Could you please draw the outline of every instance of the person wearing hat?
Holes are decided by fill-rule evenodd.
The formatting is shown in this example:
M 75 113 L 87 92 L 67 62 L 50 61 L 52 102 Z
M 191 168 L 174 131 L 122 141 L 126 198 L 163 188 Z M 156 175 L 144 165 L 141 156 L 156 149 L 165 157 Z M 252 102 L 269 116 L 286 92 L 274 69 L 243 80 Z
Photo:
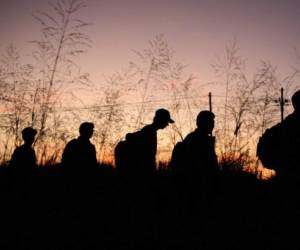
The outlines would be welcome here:
M 168 110 L 162 108 L 155 111 L 155 115 L 151 124 L 144 126 L 141 130 L 134 133 L 128 133 L 126 136 L 126 140 L 132 147 L 130 151 L 134 158 L 131 162 L 129 167 L 134 170 L 138 174 L 148 174 L 153 173 L 156 169 L 156 163 L 157 141 L 157 132 L 159 129 L 163 129 L 167 127 L 169 123 L 174 123 L 170 116 L 170 114 Z
M 84 167 L 94 167 L 97 165 L 96 152 L 95 146 L 90 142 L 90 138 L 93 136 L 94 128 L 94 124 L 90 122 L 83 122 L 79 128 L 79 137 L 68 142 L 63 151 L 61 164 L 64 169 L 73 172 L 88 170 Z
M 36 166 L 36 155 L 34 150 L 32 147 L 33 142 L 34 142 L 37 131 L 31 127 L 27 127 L 22 130 L 22 136 L 24 143 L 20 146 L 15 149 L 13 153 L 10 161 L 10 165 L 17 169 L 21 171 L 26 171 L 34 169 Z

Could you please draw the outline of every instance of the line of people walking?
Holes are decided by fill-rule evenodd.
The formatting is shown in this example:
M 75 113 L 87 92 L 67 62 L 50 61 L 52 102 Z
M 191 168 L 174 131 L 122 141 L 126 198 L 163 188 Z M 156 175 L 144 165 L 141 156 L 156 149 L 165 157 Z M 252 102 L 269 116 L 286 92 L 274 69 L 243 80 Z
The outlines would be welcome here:
M 168 175 L 156 175 L 157 131 L 175 122 L 171 117 L 170 112 L 164 108 L 156 110 L 152 122 L 141 129 L 127 134 L 125 140 L 120 141 L 115 148 L 115 162 L 118 175 L 99 171 L 93 175 L 93 170 L 97 171 L 96 148 L 90 141 L 94 132 L 94 123 L 84 122 L 79 126 L 79 136 L 68 142 L 64 148 L 60 166 L 52 177 L 48 178 L 50 172 L 46 171 L 46 175 L 38 174 L 36 179 L 33 173 L 37 168 L 35 152 L 33 146 L 37 132 L 34 128 L 28 127 L 22 130 L 23 144 L 15 149 L 10 162 L 16 177 L 16 189 L 2 192 L 8 201 L 2 209 L 15 207 L 5 214 L 9 225 L 15 216 L 26 225 L 32 223 L 31 218 L 39 218 L 40 222 L 35 228 L 33 240 L 44 244 L 44 236 L 49 235 L 52 242 L 75 242 L 80 245 L 95 239 L 99 243 L 99 234 L 111 244 L 111 237 L 116 237 L 122 245 L 132 237 L 137 244 L 161 241 L 165 244 L 182 242 L 185 247 L 199 241 L 216 246 L 208 249 L 215 249 L 229 245 L 228 249 L 236 248 L 236 240 L 244 247 L 247 243 L 253 245 L 261 240 L 268 249 L 271 239 L 277 247 L 278 242 L 284 242 L 286 249 L 294 249 L 287 246 L 299 245 L 295 228 L 299 225 L 300 157 L 300 91 L 296 91 L 292 97 L 294 112 L 283 121 L 266 130 L 259 140 L 257 147 L 257 156 L 265 167 L 276 170 L 277 175 L 274 179 L 277 184 L 260 182 L 250 175 L 235 179 L 237 175 L 226 175 L 226 170 L 221 174 L 215 148 L 215 138 L 213 134 L 215 119 L 215 115 L 211 111 L 203 110 L 196 117 L 195 130 L 191 132 L 181 141 L 177 143 L 173 149 L 169 165 L 170 171 Z M 53 241 L 53 233 L 47 224 L 56 225 L 55 232 L 59 231 L 59 240 Z M 295 239 L 282 237 L 287 231 L 289 236 L 295 233 Z M 102 232 L 89 230 L 100 226 Z M 270 195 L 264 192 L 270 188 Z M 24 239 L 28 230 L 24 230 Z M 34 176 L 31 183 L 30 175 Z M 84 232 L 82 237 L 79 232 Z
M 175 172 L 181 175 L 189 174 L 190 178 L 201 176 L 203 182 L 209 181 L 215 176 L 218 171 L 218 162 L 215 150 L 215 137 L 213 136 L 214 122 L 215 115 L 210 111 L 204 110 L 199 113 L 196 119 L 196 129 L 185 137 L 183 141 L 176 144 L 173 150 L 170 164 L 170 168 Z M 266 168 L 275 169 L 280 178 L 289 176 L 294 178 L 299 177 L 299 171 L 300 156 L 299 152 L 300 144 L 300 89 L 292 97 L 292 103 L 295 111 L 282 122 L 267 130 L 260 140 L 257 146 L 257 155 Z M 156 168 L 157 138 L 157 131 L 165 128 L 170 124 L 175 123 L 168 110 L 162 108 L 156 111 L 152 123 L 145 126 L 140 130 L 132 133 L 128 133 L 125 140 L 118 143 L 115 149 L 115 159 L 116 169 L 125 174 L 140 174 L 149 175 L 155 172 Z M 67 171 L 74 172 L 83 170 L 83 168 L 94 168 L 97 164 L 95 147 L 90 141 L 94 131 L 94 124 L 89 122 L 83 122 L 79 128 L 79 137 L 68 142 L 63 151 L 61 163 L 61 167 Z M 34 142 L 37 132 L 34 128 L 28 127 L 23 129 L 22 134 L 24 144 L 16 148 L 13 153 L 11 158 L 10 165 L 21 172 L 28 172 L 36 167 L 36 157 L 35 152 L 32 146 Z M 265 138 L 267 133 L 268 139 Z
M 157 139 L 157 131 L 165 128 L 170 124 L 175 123 L 171 117 L 169 111 L 165 109 L 158 109 L 155 113 L 152 123 L 145 126 L 140 130 L 132 133 L 128 133 L 125 140 L 119 142 L 115 149 L 115 158 L 116 168 L 121 172 L 147 174 L 155 173 L 156 167 Z M 183 165 L 187 165 L 190 171 L 200 171 L 194 166 L 200 165 L 206 168 L 212 167 L 216 169 L 218 164 L 214 146 L 216 140 L 212 135 L 212 131 L 214 127 L 214 114 L 209 111 L 201 111 L 197 117 L 197 129 L 186 137 L 182 143 L 186 147 L 178 152 L 174 151 L 172 158 L 172 167 L 176 171 L 180 171 L 184 170 Z M 79 137 L 71 140 L 66 145 L 63 151 L 61 162 L 61 167 L 66 170 L 72 172 L 80 171 L 87 167 L 93 168 L 97 165 L 96 150 L 94 145 L 90 141 L 94 131 L 94 124 L 90 122 L 83 122 L 79 128 Z M 22 132 L 23 144 L 16 148 L 11 158 L 10 164 L 15 168 L 21 171 L 30 171 L 36 167 L 36 157 L 35 152 L 32 146 L 34 142 L 37 131 L 31 127 L 26 127 Z M 179 157 L 184 158 L 186 162 L 175 160 Z

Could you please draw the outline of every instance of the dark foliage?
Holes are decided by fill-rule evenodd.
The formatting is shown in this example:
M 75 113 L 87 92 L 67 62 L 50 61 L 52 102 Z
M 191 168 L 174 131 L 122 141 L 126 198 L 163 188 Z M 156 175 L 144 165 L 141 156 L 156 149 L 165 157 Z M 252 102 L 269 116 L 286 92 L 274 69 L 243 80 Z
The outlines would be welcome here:
M 109 249 L 277 249 L 281 249 L 283 243 L 285 249 L 293 249 L 298 242 L 292 236 L 298 231 L 291 228 L 292 224 L 298 225 L 299 220 L 296 214 L 295 200 L 285 199 L 278 195 L 276 183 L 272 181 L 259 181 L 252 175 L 238 171 L 230 170 L 222 171 L 217 190 L 210 199 L 204 199 L 201 190 L 189 190 L 184 181 L 180 183 L 180 178 L 167 171 L 162 171 L 146 178 L 137 176 L 122 176 L 109 166 L 101 166 L 96 170 L 74 174 L 62 172 L 58 165 L 36 169 L 38 170 L 29 176 L 19 176 L 10 168 L 6 167 L 0 168 L 1 224 L 4 231 L 1 235 L 0 249 Z M 288 232 L 289 238 L 285 237 Z

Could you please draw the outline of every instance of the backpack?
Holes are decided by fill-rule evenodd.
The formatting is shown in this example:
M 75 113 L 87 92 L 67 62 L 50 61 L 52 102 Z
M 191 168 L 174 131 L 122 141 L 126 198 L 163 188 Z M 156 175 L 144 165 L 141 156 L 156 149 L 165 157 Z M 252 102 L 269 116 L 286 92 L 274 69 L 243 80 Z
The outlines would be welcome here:
M 119 141 L 115 147 L 114 152 L 114 156 L 116 169 L 120 172 L 127 172 L 134 171 L 135 164 L 137 157 L 136 152 L 138 145 L 137 147 L 139 140 L 139 135 L 138 131 L 133 133 L 128 133 L 125 140 Z
M 126 154 L 127 146 L 127 142 L 125 141 L 119 141 L 116 146 L 114 150 L 115 165 L 117 170 L 121 170 L 125 167 L 122 166 L 126 165 L 125 162 L 126 162 L 126 158 L 127 152 Z
M 178 172 L 184 169 L 185 155 L 186 155 L 185 150 L 185 145 L 183 141 L 180 141 L 176 143 L 173 149 L 170 162 L 170 169 L 175 172 Z
M 278 161 L 281 154 L 280 150 L 281 140 L 281 125 L 280 123 L 266 130 L 261 137 L 260 137 L 257 145 L 256 154 L 259 159 L 262 163 L 264 167 L 274 169 L 278 166 Z

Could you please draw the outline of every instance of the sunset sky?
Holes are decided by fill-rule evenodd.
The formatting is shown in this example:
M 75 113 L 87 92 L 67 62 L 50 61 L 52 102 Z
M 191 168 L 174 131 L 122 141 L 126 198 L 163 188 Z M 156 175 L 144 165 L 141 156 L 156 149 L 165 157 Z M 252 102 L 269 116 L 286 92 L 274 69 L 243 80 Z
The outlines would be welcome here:
M 296 0 L 229 0 L 225 1 L 219 0 L 154 0 L 150 1 L 142 0 L 87 0 L 87 7 L 80 14 L 80 19 L 94 23 L 85 31 L 93 41 L 92 48 L 80 58 L 79 64 L 86 71 L 90 73 L 93 81 L 97 82 L 102 76 L 120 70 L 125 67 L 130 60 L 134 59 L 133 49 L 141 50 L 147 47 L 147 42 L 158 34 L 163 34 L 171 47 L 175 52 L 175 58 L 179 61 L 188 65 L 187 71 L 199 76 L 202 81 L 210 81 L 213 77 L 210 65 L 217 55 L 221 54 L 226 44 L 236 38 L 242 55 L 249 59 L 249 65 L 254 67 L 262 60 L 270 61 L 285 73 L 291 66 L 295 65 L 295 50 L 300 44 L 300 31 L 299 27 L 300 11 L 300 2 Z M 1 35 L 0 54 L 12 42 L 26 55 L 30 49 L 29 41 L 39 37 L 39 27 L 31 15 L 37 10 L 49 10 L 47 4 L 50 0 L 1 0 L 0 7 L 0 31 Z
M 90 74 L 92 83 L 97 84 L 104 82 L 104 77 L 127 68 L 130 61 L 137 60 L 136 55 L 133 51 L 142 51 L 156 35 L 163 34 L 171 49 L 175 52 L 174 60 L 186 65 L 186 72 L 197 77 L 197 84 L 212 82 L 216 79 L 211 65 L 216 59 L 224 54 L 225 46 L 236 40 L 240 51 L 240 55 L 247 59 L 247 72 L 250 78 L 262 60 L 271 62 L 275 66 L 282 77 L 290 73 L 293 67 L 300 67 L 296 57 L 296 50 L 300 51 L 300 1 L 295 0 L 173 0 L 86 0 L 87 7 L 80 11 L 76 18 L 92 23 L 84 31 L 92 41 L 91 48 L 75 59 L 82 71 Z M 0 55 L 5 53 L 6 48 L 13 43 L 19 50 L 24 62 L 30 61 L 30 54 L 34 48 L 30 41 L 41 38 L 40 25 L 31 15 L 38 10 L 52 13 L 48 3 L 57 0 L 0 0 L 0 32 L 1 36 L 0 49 Z M 225 87 L 212 85 L 204 94 L 210 91 L 224 95 Z

